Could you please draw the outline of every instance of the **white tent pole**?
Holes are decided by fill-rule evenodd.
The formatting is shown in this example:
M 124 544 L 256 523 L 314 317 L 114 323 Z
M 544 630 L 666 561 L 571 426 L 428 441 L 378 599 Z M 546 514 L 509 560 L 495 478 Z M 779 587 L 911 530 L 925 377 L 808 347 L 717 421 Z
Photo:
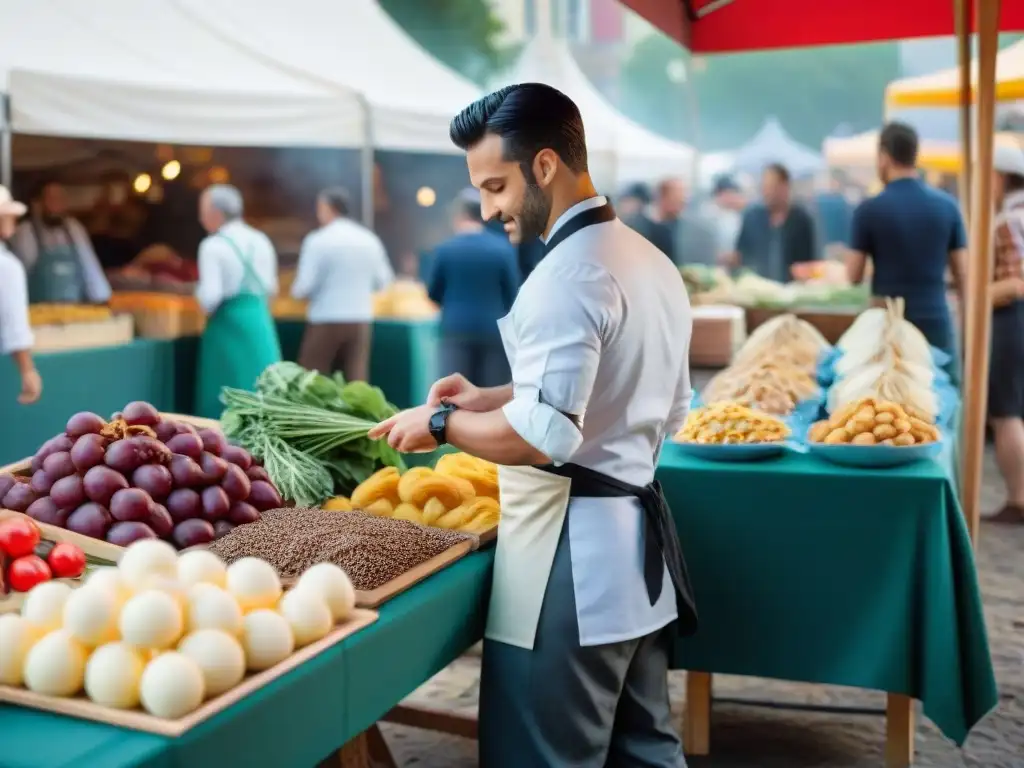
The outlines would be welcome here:
M 0 184 L 10 189 L 12 188 L 13 174 L 12 131 L 10 118 L 9 97 L 3 97 L 0 103 Z
M 357 97 L 362 107 L 364 122 L 364 139 L 360 154 L 361 161 L 360 168 L 360 180 L 362 219 L 365 226 L 372 229 L 374 225 L 375 211 L 375 187 L 374 136 L 372 111 L 368 100 L 361 93 Z

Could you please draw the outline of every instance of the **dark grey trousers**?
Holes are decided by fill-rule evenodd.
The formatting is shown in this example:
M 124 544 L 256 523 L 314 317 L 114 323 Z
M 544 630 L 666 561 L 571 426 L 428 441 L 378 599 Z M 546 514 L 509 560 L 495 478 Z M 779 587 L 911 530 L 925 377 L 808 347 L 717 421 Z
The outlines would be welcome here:
M 499 336 L 483 337 L 445 334 L 441 339 L 441 356 L 442 376 L 456 373 L 460 373 L 476 386 L 487 387 L 500 386 L 510 382 L 511 374 L 506 354 Z
M 479 743 L 481 768 L 685 768 L 682 744 L 671 720 L 667 676 L 672 627 L 635 640 L 590 647 L 580 647 L 567 520 L 561 533 L 543 603 L 533 651 L 486 639 L 484 645 L 480 694 Z

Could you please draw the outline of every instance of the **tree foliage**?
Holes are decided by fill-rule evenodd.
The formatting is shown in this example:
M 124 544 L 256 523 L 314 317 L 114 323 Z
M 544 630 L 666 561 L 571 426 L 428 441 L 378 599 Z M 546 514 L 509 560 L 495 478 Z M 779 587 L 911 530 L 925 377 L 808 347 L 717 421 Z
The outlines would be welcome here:
M 504 24 L 493 12 L 488 0 L 380 0 L 381 7 L 412 37 L 427 51 L 454 70 L 482 85 L 507 62 L 507 52 L 501 48 L 498 41 L 504 30 Z
M 627 114 L 669 137 L 691 141 L 695 140 L 692 97 L 686 90 L 692 86 L 696 95 L 698 126 L 696 138 L 702 150 L 730 149 L 750 139 L 768 116 L 775 115 L 794 138 L 814 148 L 841 123 L 855 130 L 866 130 L 878 125 L 883 118 L 883 94 L 886 83 L 899 76 L 898 44 L 888 43 L 760 52 L 693 58 L 673 40 L 657 32 L 637 44 L 622 73 L 622 107 Z M 683 62 L 690 84 L 672 81 L 673 62 Z

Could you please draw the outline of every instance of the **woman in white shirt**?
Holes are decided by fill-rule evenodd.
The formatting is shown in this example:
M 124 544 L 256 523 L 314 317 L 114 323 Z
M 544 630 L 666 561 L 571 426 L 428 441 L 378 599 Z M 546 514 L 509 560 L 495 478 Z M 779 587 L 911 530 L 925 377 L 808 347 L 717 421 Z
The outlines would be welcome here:
M 6 187 L 0 186 L 0 353 L 10 355 L 18 369 L 21 379 L 21 392 L 17 400 L 23 404 L 35 403 L 39 398 L 42 390 L 41 378 L 34 365 L 31 352 L 34 341 L 28 316 L 27 281 L 24 268 L 21 263 L 7 248 L 6 242 L 15 232 L 17 218 L 23 215 L 27 210 L 25 205 L 13 199 Z
M 258 377 L 266 367 L 281 360 L 280 344 L 267 299 L 277 293 L 277 257 L 269 237 L 243 222 L 243 198 L 236 188 L 226 185 L 213 185 L 200 197 L 199 220 L 210 235 L 200 243 L 198 254 L 199 276 L 196 297 L 209 319 L 201 339 L 194 410 L 198 416 L 218 418 L 222 410 L 220 394 L 223 387 L 252 389 Z

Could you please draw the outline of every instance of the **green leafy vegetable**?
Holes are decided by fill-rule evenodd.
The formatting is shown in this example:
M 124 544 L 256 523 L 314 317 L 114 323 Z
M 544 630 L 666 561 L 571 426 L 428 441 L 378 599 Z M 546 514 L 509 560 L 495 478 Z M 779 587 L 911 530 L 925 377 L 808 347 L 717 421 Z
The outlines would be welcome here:
M 257 380 L 255 393 L 226 387 L 220 396 L 225 408 L 220 421 L 226 435 L 262 460 L 284 497 L 303 505 L 317 505 L 338 491 L 347 494 L 382 466 L 394 466 L 404 471 L 405 465 L 400 455 L 385 442 L 368 440 L 367 433 L 372 426 L 396 413 L 397 409 L 387 401 L 382 391 L 363 382 L 346 382 L 340 374 L 328 377 L 289 362 L 270 365 Z

